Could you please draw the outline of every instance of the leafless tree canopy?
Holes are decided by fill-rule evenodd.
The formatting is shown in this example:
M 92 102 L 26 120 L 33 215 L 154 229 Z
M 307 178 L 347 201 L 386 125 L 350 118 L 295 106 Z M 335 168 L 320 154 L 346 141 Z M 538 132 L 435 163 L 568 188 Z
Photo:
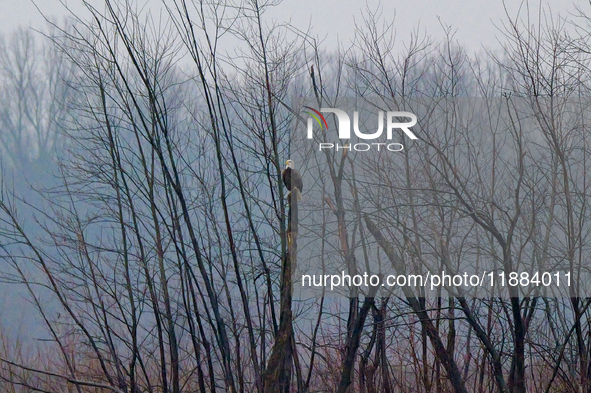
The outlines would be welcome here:
M 43 34 L 22 30 L 0 39 L 0 295 L 0 372 L 0 390 L 8 392 L 282 392 L 426 392 L 591 392 L 591 298 L 583 278 L 589 262 L 591 141 L 589 126 L 591 9 L 587 6 L 565 20 L 547 10 L 539 15 L 508 15 L 499 25 L 502 50 L 469 55 L 446 26 L 441 40 L 415 32 L 394 32 L 394 22 L 370 8 L 356 21 L 356 37 L 349 47 L 327 50 L 311 31 L 266 19 L 265 10 L 282 4 L 255 0 L 216 2 L 177 0 L 163 2 L 163 13 L 151 12 L 132 0 L 106 0 L 98 7 L 87 4 L 89 19 L 72 15 L 67 25 L 49 22 Z M 456 271 L 486 264 L 496 272 L 559 271 L 572 273 L 573 286 L 550 289 L 510 287 L 508 292 L 476 297 L 459 292 L 426 296 L 425 289 L 406 287 L 398 294 L 346 288 L 337 296 L 294 297 L 301 270 L 311 266 L 327 274 L 344 270 L 355 273 L 371 270 L 371 257 L 380 263 L 382 273 L 407 274 L 441 270 Z M 418 140 L 407 143 L 403 151 L 358 161 L 342 151 L 298 151 L 305 127 L 298 102 L 304 97 L 323 107 L 336 107 L 342 98 L 379 102 L 419 114 Z M 301 201 L 285 189 L 280 178 L 285 160 L 298 155 L 309 160 L 304 176 L 306 190 Z M 313 262 L 303 251 L 313 243 L 319 247 Z

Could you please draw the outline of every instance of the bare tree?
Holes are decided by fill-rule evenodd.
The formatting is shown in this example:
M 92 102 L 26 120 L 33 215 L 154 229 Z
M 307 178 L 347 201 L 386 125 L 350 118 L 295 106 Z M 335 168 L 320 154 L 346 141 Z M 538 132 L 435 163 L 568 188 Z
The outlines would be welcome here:
M 503 50 L 496 54 L 470 56 L 455 40 L 452 28 L 441 25 L 445 38 L 439 41 L 413 31 L 408 42 L 395 38 L 394 25 L 369 8 L 357 23 L 357 35 L 350 48 L 327 52 L 313 35 L 288 24 L 269 23 L 264 12 L 280 3 L 255 1 L 213 3 L 179 0 L 163 3 L 161 16 L 137 8 L 132 0 L 107 0 L 99 8 L 86 4 L 90 19 L 72 16 L 76 23 L 63 29 L 53 23 L 44 51 L 38 48 L 32 34 L 21 31 L 1 46 L 0 148 L 5 168 L 29 169 L 34 174 L 55 159 L 57 186 L 38 188 L 39 203 L 21 197 L 9 177 L 3 177 L 0 198 L 0 255 L 3 290 L 19 285 L 45 328 L 41 343 L 27 347 L 5 335 L 0 346 L 0 380 L 6 391 L 220 392 L 383 392 L 590 392 L 589 300 L 586 296 L 588 221 L 588 26 L 580 25 L 578 35 L 564 33 L 567 20 L 507 15 Z M 335 108 L 352 98 L 379 111 L 395 108 L 417 114 L 416 140 L 406 140 L 401 152 L 361 156 L 350 149 L 318 151 L 305 137 L 300 103 Z M 298 274 L 309 267 L 324 277 L 333 273 L 415 276 L 425 273 L 484 271 L 508 278 L 517 272 L 569 272 L 573 286 L 515 285 L 478 292 L 441 285 L 432 292 L 420 285 L 390 289 L 345 286 L 332 293 L 323 285 L 319 297 L 294 295 L 300 286 Z M 284 160 L 298 156 L 306 186 L 302 200 L 290 203 L 280 176 Z M 314 134 L 317 139 L 337 129 L 337 118 L 327 115 L 327 127 Z M 229 37 L 241 45 L 226 51 Z

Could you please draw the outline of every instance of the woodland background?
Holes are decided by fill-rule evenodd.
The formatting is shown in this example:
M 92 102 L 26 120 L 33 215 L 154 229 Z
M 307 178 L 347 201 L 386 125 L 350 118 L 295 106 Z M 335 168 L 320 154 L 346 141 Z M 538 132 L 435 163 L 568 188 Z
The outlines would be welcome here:
M 291 104 L 291 97 L 314 97 L 321 106 L 331 107 L 339 97 L 384 97 L 412 111 L 412 100 L 427 97 L 443 99 L 478 98 L 478 103 L 503 103 L 516 96 L 526 102 L 538 125 L 534 133 L 523 129 L 517 117 L 513 124 L 495 124 L 495 111 L 482 111 L 494 133 L 481 133 L 455 122 L 453 105 L 444 127 L 432 127 L 379 172 L 387 189 L 388 211 L 375 218 L 345 216 L 348 202 L 343 196 L 364 193 L 345 154 L 326 154 L 325 195 L 317 204 L 324 209 L 325 230 L 339 240 L 334 264 L 363 271 L 363 261 L 352 258 L 353 250 L 374 246 L 394 272 L 486 259 L 499 270 L 567 268 L 574 272 L 588 265 L 591 135 L 584 116 L 568 122 L 560 115 L 575 101 L 584 114 L 591 90 L 591 7 L 583 5 L 576 15 L 560 18 L 551 13 L 508 15 L 500 26 L 502 49 L 470 56 L 454 38 L 453 29 L 442 25 L 446 38 L 438 41 L 418 31 L 395 39 L 395 21 L 370 7 L 357 21 L 355 39 L 347 46 L 325 49 L 312 32 L 265 20 L 265 8 L 282 5 L 254 0 L 220 3 L 180 0 L 166 1 L 167 14 L 153 15 L 130 0 L 107 0 L 98 7 L 87 6 L 92 17 L 65 24 L 49 21 L 42 33 L 22 29 L 0 40 L 0 136 L 1 172 L 0 207 L 0 390 L 10 392 L 486 392 L 591 392 L 591 298 L 583 296 L 577 281 L 569 293 L 553 294 L 513 289 L 510 296 L 475 298 L 461 296 L 426 298 L 422 292 L 407 290 L 403 296 L 374 296 L 351 289 L 347 296 L 293 299 L 288 237 L 288 204 L 280 173 L 292 151 L 293 124 L 300 114 Z M 224 50 L 228 38 L 240 42 L 237 53 Z

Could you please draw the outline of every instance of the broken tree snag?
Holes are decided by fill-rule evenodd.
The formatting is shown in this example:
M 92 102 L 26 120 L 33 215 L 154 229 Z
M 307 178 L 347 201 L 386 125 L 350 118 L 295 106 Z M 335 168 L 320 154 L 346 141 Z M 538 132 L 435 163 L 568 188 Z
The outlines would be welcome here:
M 301 198 L 299 188 L 293 188 L 288 195 L 288 201 L 289 205 L 288 220 L 287 234 L 288 242 L 288 248 L 290 247 L 292 232 L 297 238 L 298 224 L 298 202 Z M 297 251 L 297 245 L 296 248 Z
M 287 233 L 288 245 L 286 253 L 283 257 L 283 263 L 281 275 L 280 310 L 280 323 L 271 354 L 264 377 L 263 386 L 264 393 L 289 393 L 292 370 L 293 357 L 295 348 L 292 338 L 293 327 L 292 322 L 292 307 L 291 309 L 293 286 L 292 274 L 297 263 L 298 206 L 298 200 L 299 190 L 294 187 L 288 195 L 289 204 Z

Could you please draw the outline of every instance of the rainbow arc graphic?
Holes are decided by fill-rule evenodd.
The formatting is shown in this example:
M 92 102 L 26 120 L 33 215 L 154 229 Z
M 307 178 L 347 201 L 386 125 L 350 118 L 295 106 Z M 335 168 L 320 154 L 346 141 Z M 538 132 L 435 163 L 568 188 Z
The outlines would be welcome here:
M 322 130 L 323 127 L 322 122 L 323 122 L 326 127 L 327 131 L 328 130 L 328 126 L 326 121 L 323 115 L 317 110 L 313 108 L 307 106 L 303 106 L 303 108 L 308 109 L 313 112 L 306 111 L 305 113 L 309 114 L 311 116 L 316 120 Z M 321 123 L 320 119 L 323 119 Z

